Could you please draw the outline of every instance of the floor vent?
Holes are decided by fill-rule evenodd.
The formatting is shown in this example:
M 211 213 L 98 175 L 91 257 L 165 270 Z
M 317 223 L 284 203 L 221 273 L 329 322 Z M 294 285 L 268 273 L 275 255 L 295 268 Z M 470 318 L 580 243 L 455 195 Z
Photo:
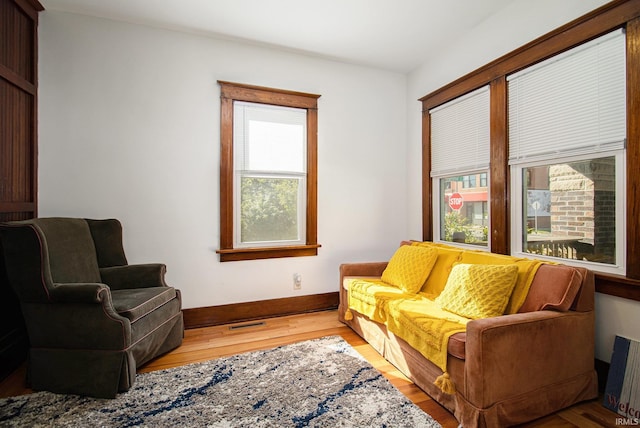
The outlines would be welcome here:
M 229 330 L 236 330 L 261 326 L 267 325 L 264 321 L 260 321 L 258 322 L 249 323 L 245 324 L 235 325 L 229 327 Z

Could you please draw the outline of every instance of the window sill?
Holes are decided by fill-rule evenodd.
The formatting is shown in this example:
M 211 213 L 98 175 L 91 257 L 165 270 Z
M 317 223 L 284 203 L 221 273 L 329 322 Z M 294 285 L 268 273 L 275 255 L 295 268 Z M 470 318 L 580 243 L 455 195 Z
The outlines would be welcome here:
M 640 280 L 635 280 L 618 275 L 598 273 L 594 271 L 595 277 L 595 286 L 596 292 L 624 298 L 636 301 L 640 301 Z
M 231 261 L 252 260 L 274 258 L 294 257 L 317 256 L 317 250 L 322 246 L 319 244 L 311 244 L 309 245 L 273 247 L 238 248 L 232 249 L 220 249 L 216 251 L 220 256 L 220 261 L 223 262 Z

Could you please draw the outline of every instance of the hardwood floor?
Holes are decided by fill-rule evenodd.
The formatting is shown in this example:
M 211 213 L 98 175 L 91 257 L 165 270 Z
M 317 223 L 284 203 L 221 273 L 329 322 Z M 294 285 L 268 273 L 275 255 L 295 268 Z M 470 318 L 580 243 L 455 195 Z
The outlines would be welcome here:
M 453 416 L 416 386 L 349 328 L 338 321 L 336 310 L 274 318 L 251 322 L 186 330 L 183 343 L 180 347 L 140 368 L 138 372 L 147 372 L 257 350 L 267 349 L 278 346 L 330 335 L 340 335 L 386 377 L 393 385 L 418 406 L 433 417 L 445 428 L 456 428 L 459 424 Z M 616 414 L 606 409 L 600 404 L 602 400 L 594 400 L 571 407 L 558 413 L 521 426 L 524 427 L 563 428 L 611 428 L 616 427 Z M 25 387 L 24 380 L 25 366 L 17 370 L 0 384 L 0 398 L 33 392 Z

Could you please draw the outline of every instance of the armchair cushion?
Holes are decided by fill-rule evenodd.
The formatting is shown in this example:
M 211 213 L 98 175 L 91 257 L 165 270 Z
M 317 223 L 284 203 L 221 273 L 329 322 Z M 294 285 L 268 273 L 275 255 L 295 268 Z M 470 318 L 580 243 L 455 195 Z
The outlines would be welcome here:
M 134 322 L 162 306 L 168 302 L 176 298 L 176 290 L 171 287 L 154 287 L 150 288 L 146 288 L 123 290 L 113 290 L 112 293 L 113 306 L 118 313 L 123 316 Z

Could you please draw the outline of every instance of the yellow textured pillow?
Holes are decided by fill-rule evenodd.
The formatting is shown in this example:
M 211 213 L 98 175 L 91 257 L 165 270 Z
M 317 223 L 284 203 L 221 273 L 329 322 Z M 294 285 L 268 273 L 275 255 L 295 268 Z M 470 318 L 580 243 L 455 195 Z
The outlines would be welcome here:
M 420 290 L 430 273 L 437 259 L 437 251 L 433 248 L 422 247 L 406 245 L 401 245 L 392 257 L 389 262 L 381 277 L 382 281 L 395 286 L 401 289 L 407 293 L 415 294 Z
M 465 317 L 474 319 L 498 316 L 503 314 L 515 285 L 518 274 L 518 266 L 512 265 L 460 264 L 456 264 L 453 268 L 443 291 L 435 300 L 443 309 Z

